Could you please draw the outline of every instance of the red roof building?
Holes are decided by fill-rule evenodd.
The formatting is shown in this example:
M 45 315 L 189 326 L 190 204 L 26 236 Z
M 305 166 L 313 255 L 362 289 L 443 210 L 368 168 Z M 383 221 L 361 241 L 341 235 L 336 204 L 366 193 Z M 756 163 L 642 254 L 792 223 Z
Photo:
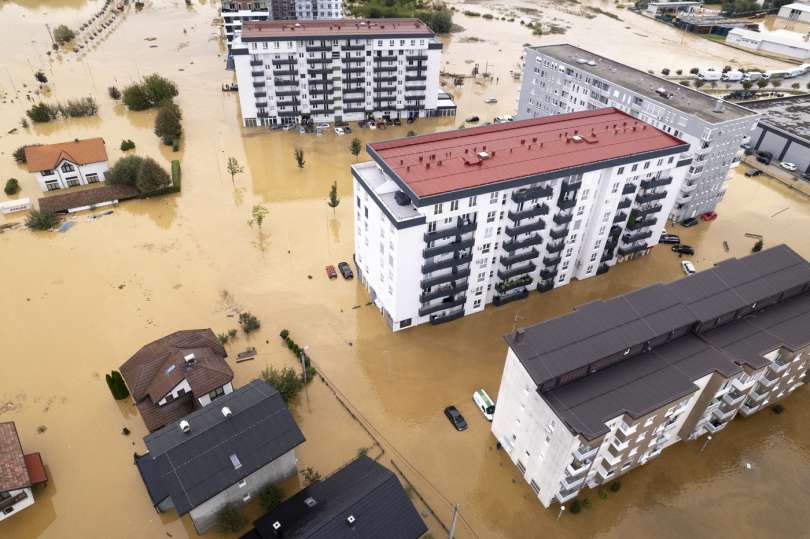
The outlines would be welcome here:
M 0 423 L 0 522 L 34 503 L 31 486 L 47 483 L 47 475 L 41 458 L 40 453 L 24 454 L 16 427 L 13 422 Z

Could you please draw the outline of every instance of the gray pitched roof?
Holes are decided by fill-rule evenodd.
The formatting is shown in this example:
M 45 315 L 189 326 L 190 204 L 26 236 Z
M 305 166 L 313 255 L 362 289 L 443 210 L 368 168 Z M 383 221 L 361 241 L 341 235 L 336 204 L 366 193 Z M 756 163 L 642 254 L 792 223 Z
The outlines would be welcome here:
M 304 442 L 304 437 L 277 391 L 266 383 L 256 380 L 249 384 L 216 400 L 211 404 L 186 416 L 192 430 L 188 433 L 182 432 L 177 421 L 143 438 L 149 453 L 135 460 L 154 505 L 170 496 L 178 513 L 182 515 Z M 236 455 L 241 465 L 237 470 L 231 462 L 231 455 Z M 233 415 L 225 417 L 221 411 L 226 405 Z
M 273 523 L 280 522 L 282 536 L 288 539 L 415 539 L 427 532 L 427 528 L 396 477 L 391 471 L 366 456 L 362 456 L 322 481 L 314 483 L 263 516 L 254 523 L 255 528 L 241 539 L 267 539 L 277 537 L 273 529 Z M 316 503 L 311 507 L 304 501 L 311 497 Z M 349 514 L 356 520 L 351 527 L 347 521 Z

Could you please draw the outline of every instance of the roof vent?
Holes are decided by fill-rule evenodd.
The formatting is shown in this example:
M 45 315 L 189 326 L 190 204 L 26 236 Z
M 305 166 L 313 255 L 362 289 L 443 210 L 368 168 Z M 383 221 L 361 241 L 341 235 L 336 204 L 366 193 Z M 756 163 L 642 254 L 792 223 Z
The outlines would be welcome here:
M 190 423 L 186 420 L 181 420 L 179 424 L 179 427 L 181 431 L 185 433 L 190 433 L 191 429 Z
M 350 514 L 347 518 L 346 520 L 349 527 L 354 527 L 356 520 L 354 516 Z
M 225 406 L 221 409 L 222 416 L 227 418 L 228 417 L 232 416 L 232 412 L 229 407 Z
M 490 154 L 484 151 L 477 153 L 478 158 L 482 160 L 485 160 L 490 158 Z
M 572 141 L 576 143 L 580 143 L 584 141 L 583 137 L 579 135 L 574 135 L 569 139 Z
M 190 364 L 194 362 L 195 357 L 194 353 L 190 353 L 184 356 L 184 358 L 186 364 Z
M 275 521 L 274 523 L 273 521 L 272 528 L 274 533 L 277 537 L 281 537 L 282 535 L 282 526 L 280 522 L 279 521 Z
M 591 59 L 592 60 L 587 61 L 587 65 L 592 66 L 596 66 L 596 61 Z
M 307 497 L 304 501 L 305 504 L 310 508 L 314 507 L 317 505 L 317 501 L 312 497 Z
M 576 61 L 579 64 L 586 64 L 588 61 L 584 58 L 577 58 Z

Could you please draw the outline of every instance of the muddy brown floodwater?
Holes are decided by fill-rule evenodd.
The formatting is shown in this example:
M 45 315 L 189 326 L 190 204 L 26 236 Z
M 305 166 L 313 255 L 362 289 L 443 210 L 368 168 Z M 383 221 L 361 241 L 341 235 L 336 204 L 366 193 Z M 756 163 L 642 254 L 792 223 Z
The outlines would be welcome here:
M 132 404 L 113 402 L 102 378 L 146 342 L 180 328 L 211 327 L 219 333 L 235 326 L 234 309 L 248 309 L 261 318 L 262 330 L 228 345 L 232 356 L 249 345 L 257 346 L 259 358 L 233 366 L 238 386 L 256 377 L 267 365 L 293 365 L 276 334 L 285 327 L 305 346 L 330 385 L 316 380 L 291 408 L 308 440 L 299 450 L 300 463 L 327 474 L 373 444 L 370 432 L 384 446 L 383 464 L 396 463 L 446 525 L 454 502 L 461 506 L 458 537 L 807 537 L 806 485 L 810 482 L 810 432 L 799 423 L 809 403 L 806 389 L 785 400 L 785 413 L 736 420 L 701 453 L 697 443 L 682 443 L 622 480 L 624 488 L 605 501 L 592 495 L 593 508 L 557 520 L 556 509 L 544 510 L 496 444 L 469 397 L 478 386 L 496 396 L 505 354 L 503 333 L 568 311 L 575 305 L 679 276 L 678 260 L 666 248 L 600 276 L 439 327 L 421 327 L 392 335 L 357 282 L 327 281 L 322 267 L 353 256 L 349 138 L 240 129 L 236 95 L 222 95 L 219 84 L 230 80 L 214 21 L 216 3 L 147 0 L 142 12 L 129 11 L 80 55 L 64 52 L 50 57 L 46 24 L 78 26 L 102 6 L 98 0 L 0 2 L 0 179 L 19 178 L 23 196 L 39 197 L 34 179 L 9 156 L 19 145 L 102 135 L 114 161 L 122 138 L 134 140 L 139 154 L 183 161 L 183 194 L 123 204 L 96 221 L 79 214 L 68 233 L 33 233 L 20 228 L 0 234 L 0 340 L 0 421 L 16 421 L 26 450 L 42 452 L 51 480 L 33 507 L 0 524 L 2 539 L 195 537 L 188 519 L 154 513 L 131 459 L 146 431 Z M 510 78 L 524 43 L 573 42 L 650 70 L 736 63 L 768 67 L 781 65 L 687 35 L 600 2 L 625 20 L 581 17 L 561 3 L 534 4 L 458 4 L 459 8 L 507 14 L 521 6 L 541 10 L 537 17 L 571 27 L 566 35 L 534 37 L 520 23 L 455 16 L 465 31 L 446 38 L 445 63 L 450 72 L 469 72 L 475 62 L 491 71 L 498 82 L 483 84 L 471 81 L 453 91 L 460 105 L 459 116 L 381 132 L 357 131 L 364 142 L 456 127 L 465 116 L 513 113 L 519 83 Z M 769 179 L 748 180 L 738 173 L 721 205 L 717 221 L 679 232 L 697 247 L 697 268 L 751 251 L 745 232 L 764 234 L 766 245 L 784 242 L 810 258 L 810 207 L 805 199 Z M 160 145 L 151 130 L 152 112 L 128 112 L 107 97 L 107 85 L 122 86 L 156 70 L 178 82 L 186 136 L 178 154 Z M 50 78 L 51 100 L 93 95 L 101 105 L 98 117 L 19 128 L 39 68 Z M 467 415 L 472 427 L 461 435 L 450 428 L 440 411 L 451 402 Z M 247 224 L 253 204 L 264 204 L 270 212 L 261 234 Z M 334 179 L 344 200 L 333 215 L 325 200 Z M 246 165 L 232 183 L 224 168 L 229 155 Z M 369 431 L 361 427 L 336 400 L 330 388 L 338 390 Z M 305 150 L 306 167 L 295 167 L 293 147 Z M 433 536 L 443 536 L 440 523 L 427 517 Z M 298 488 L 297 478 L 286 485 L 289 493 Z M 498 104 L 484 105 L 487 96 L 497 96 Z M 247 516 L 260 514 L 253 504 Z

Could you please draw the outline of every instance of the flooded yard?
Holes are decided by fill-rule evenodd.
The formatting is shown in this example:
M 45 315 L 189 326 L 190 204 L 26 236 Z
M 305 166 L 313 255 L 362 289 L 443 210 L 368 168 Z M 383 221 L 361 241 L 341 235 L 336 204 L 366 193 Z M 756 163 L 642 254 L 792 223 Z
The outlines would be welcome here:
M 6 53 L 0 75 L 0 179 L 17 177 L 24 197 L 40 197 L 34 178 L 10 156 L 22 144 L 102 136 L 114 162 L 122 139 L 133 139 L 137 154 L 183 161 L 183 193 L 160 198 L 126 202 L 96 221 L 79 214 L 68 233 L 34 233 L 20 228 L 0 233 L 0 280 L 5 287 L 0 306 L 0 421 L 16 421 L 26 452 L 41 452 L 51 478 L 31 508 L 0 524 L 0 537 L 18 539 L 195 537 L 189 518 L 155 514 L 133 462 L 133 452 L 142 452 L 145 428 L 133 405 L 112 400 L 103 375 L 121 364 L 143 344 L 178 329 L 211 327 L 218 333 L 237 327 L 234 310 L 251 310 L 261 321 L 262 329 L 227 346 L 232 359 L 249 345 L 258 348 L 257 359 L 233 365 L 238 387 L 254 379 L 267 365 L 295 365 L 277 335 L 285 327 L 308 352 L 326 380 L 315 380 L 291 407 L 307 439 L 298 452 L 301 467 L 312 466 L 324 476 L 379 440 L 385 451 L 381 463 L 394 462 L 447 526 L 455 503 L 462 512 L 456 537 L 798 537 L 807 533 L 806 486 L 810 480 L 810 433 L 800 425 L 810 401 L 806 388 L 785 399 L 785 413 L 736 420 L 701 453 L 702 440 L 675 445 L 657 460 L 622 478 L 623 489 L 604 500 L 592 493 L 592 508 L 557 519 L 557 509 L 544 510 L 504 453 L 497 451 L 488 424 L 472 405 L 471 394 L 479 386 L 496 396 L 506 351 L 502 336 L 510 330 L 567 312 L 576 305 L 681 276 L 678 258 L 663 245 L 648 257 L 616 267 L 607 274 L 441 326 L 425 326 L 392 335 L 357 281 L 327 280 L 323 265 L 352 260 L 353 244 L 349 142 L 354 135 L 367 142 L 458 127 L 466 116 L 513 113 L 519 84 L 510 77 L 525 43 L 571 42 L 646 69 L 702 67 L 730 62 L 778 65 L 689 35 L 625 11 L 620 22 L 602 15 L 589 19 L 559 9 L 560 4 L 540 3 L 543 12 L 572 26 L 565 35 L 536 36 L 518 23 L 455 15 L 464 30 L 445 39 L 445 71 L 468 74 L 476 62 L 497 80 L 451 88 L 459 105 L 458 117 L 430 120 L 383 131 L 356 130 L 348 137 L 241 129 L 236 95 L 222 94 L 220 84 L 231 80 L 216 26 L 217 3 L 147 1 L 141 13 L 131 8 L 89 53 L 46 55 L 51 43 L 44 23 L 78 25 L 103 4 L 90 0 L 30 1 L 0 3 L 0 43 Z M 763 234 L 766 246 L 783 242 L 810 258 L 810 204 L 772 179 L 746 179 L 738 172 L 713 222 L 674 230 L 698 250 L 693 260 L 699 270 L 727 257 L 747 255 L 755 241 L 744 233 Z M 123 86 L 155 71 L 177 82 L 185 135 L 179 153 L 161 145 L 152 131 L 153 112 L 129 112 L 106 95 L 108 85 Z M 38 68 L 49 76 L 50 101 L 93 95 L 100 105 L 99 116 L 20 128 Z M 440 411 L 454 403 L 471 423 L 468 432 L 454 432 Z M 265 205 L 270 212 L 261 232 L 247 224 L 253 204 Z M 459 9 L 508 13 L 520 4 L 458 4 Z M 333 180 L 343 200 L 334 213 L 325 202 Z M 224 167 L 229 156 L 246 166 L 232 181 Z M 295 166 L 293 148 L 304 150 L 305 168 Z M 442 524 L 428 516 L 433 537 L 442 537 Z M 364 426 L 353 419 L 331 391 L 335 390 Z M 247 516 L 259 516 L 255 503 Z M 0 217 L 0 224 L 21 220 Z

